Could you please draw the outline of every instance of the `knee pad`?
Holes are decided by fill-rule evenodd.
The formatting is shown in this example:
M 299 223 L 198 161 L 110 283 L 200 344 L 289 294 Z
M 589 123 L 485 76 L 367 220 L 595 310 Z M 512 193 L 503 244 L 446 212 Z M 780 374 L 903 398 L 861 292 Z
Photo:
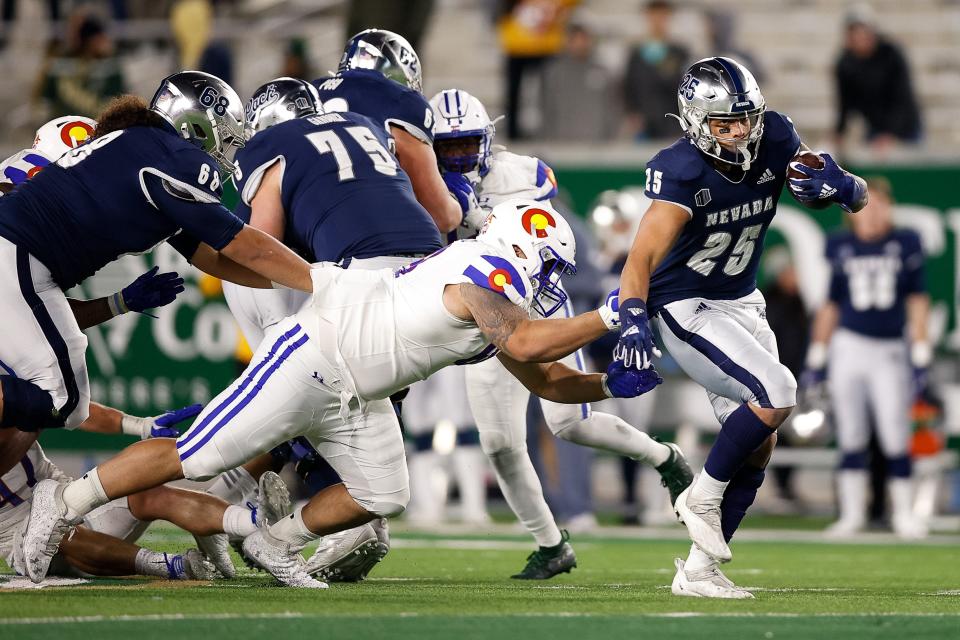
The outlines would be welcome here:
M 509 434 L 498 431 L 481 431 L 479 434 L 479 441 L 481 448 L 486 455 L 490 456 L 494 456 L 502 452 L 517 450 L 521 449 L 526 450 L 526 441 L 514 442 L 512 437 Z
M 0 428 L 17 428 L 21 430 L 35 432 L 43 429 L 60 428 L 65 427 L 65 420 L 54 406 L 52 396 L 47 392 L 31 382 L 11 376 L 0 376 L 0 388 L 3 394 L 3 411 L 0 420 Z
M 363 495 L 356 495 L 351 491 L 351 497 L 364 509 L 377 517 L 389 518 L 398 516 L 403 513 L 409 501 L 410 496 L 409 488 L 405 487 L 403 489 L 393 492 L 388 495 L 377 495 L 370 493 Z
M 767 393 L 773 408 L 782 409 L 790 408 L 796 405 L 798 384 L 795 378 L 788 368 L 780 363 L 777 368 L 772 372 L 767 382 Z
M 541 406 L 547 426 L 554 435 L 560 438 L 569 440 L 569 432 L 565 435 L 571 428 L 583 423 L 591 416 L 591 410 L 589 404 L 565 404 L 541 402 Z

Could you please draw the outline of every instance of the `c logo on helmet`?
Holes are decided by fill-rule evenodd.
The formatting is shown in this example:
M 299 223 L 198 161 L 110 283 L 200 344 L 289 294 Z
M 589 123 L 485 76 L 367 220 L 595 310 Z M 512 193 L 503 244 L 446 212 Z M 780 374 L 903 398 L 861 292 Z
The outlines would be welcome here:
M 72 121 L 61 127 L 60 133 L 61 141 L 70 148 L 75 148 L 92 136 L 94 132 L 94 128 L 85 122 L 77 121 Z
M 521 223 L 526 232 L 539 238 L 543 238 L 547 237 L 547 227 L 556 227 L 556 222 L 551 213 L 543 209 L 535 208 L 530 208 L 522 214 Z
M 506 285 L 512 284 L 512 278 L 510 274 L 507 270 L 500 268 L 493 270 L 488 277 L 488 281 L 491 289 L 502 294 Z

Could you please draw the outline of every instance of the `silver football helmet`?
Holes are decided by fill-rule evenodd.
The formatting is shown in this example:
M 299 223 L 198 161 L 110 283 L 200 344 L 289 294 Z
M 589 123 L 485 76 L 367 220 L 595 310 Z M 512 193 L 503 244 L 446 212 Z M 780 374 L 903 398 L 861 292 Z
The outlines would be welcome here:
M 703 153 L 725 163 L 736 165 L 747 171 L 755 157 L 763 132 L 763 115 L 766 107 L 765 102 L 754 76 L 742 65 L 731 58 L 721 57 L 711 57 L 698 61 L 688 68 L 679 86 L 678 93 L 679 116 L 672 116 L 678 119 L 686 135 Z M 737 140 L 712 134 L 710 120 L 747 121 L 750 130 L 745 138 Z M 723 147 L 720 141 L 734 144 L 734 151 Z
M 317 89 L 309 82 L 288 77 L 280 77 L 269 82 L 258 88 L 247 103 L 245 109 L 246 136 L 248 140 L 256 133 L 282 122 L 323 112 Z
M 386 77 L 419 92 L 422 92 L 422 78 L 420 61 L 416 52 L 407 40 L 399 34 L 390 31 L 372 28 L 365 30 L 355 35 L 347 42 L 337 72 L 353 69 L 365 69 L 378 71 Z
M 182 71 L 164 78 L 150 103 L 150 109 L 162 117 L 186 140 L 202 148 L 228 173 L 233 174 L 237 168 L 231 160 L 232 152 L 244 145 L 244 115 L 243 104 L 236 92 L 227 83 L 213 75 L 197 71 Z

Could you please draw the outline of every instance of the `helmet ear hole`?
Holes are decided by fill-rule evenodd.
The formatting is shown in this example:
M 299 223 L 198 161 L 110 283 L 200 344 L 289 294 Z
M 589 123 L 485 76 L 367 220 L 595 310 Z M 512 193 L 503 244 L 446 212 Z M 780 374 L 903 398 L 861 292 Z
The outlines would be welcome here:
M 193 134 L 196 139 L 205 140 L 207 137 L 205 132 L 201 126 L 196 123 L 192 123 Z

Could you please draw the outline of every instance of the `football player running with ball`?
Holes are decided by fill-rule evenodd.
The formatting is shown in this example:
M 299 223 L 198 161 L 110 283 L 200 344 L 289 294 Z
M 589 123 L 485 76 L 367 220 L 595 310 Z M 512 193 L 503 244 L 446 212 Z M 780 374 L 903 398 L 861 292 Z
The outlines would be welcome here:
M 518 579 L 547 579 L 576 566 L 576 557 L 566 535 L 558 527 L 543 495 L 541 484 L 526 449 L 526 413 L 530 392 L 507 372 L 500 360 L 490 359 L 466 368 L 467 397 L 480 434 L 480 444 L 496 471 L 497 478 L 508 504 L 540 547 L 530 555 L 524 569 L 512 577 Z M 435 147 L 444 180 L 460 202 L 465 216 L 460 235 L 473 236 L 491 208 L 509 199 L 520 197 L 546 203 L 558 192 L 552 170 L 538 158 L 519 155 L 492 146 L 495 128 L 480 100 L 462 90 L 448 89 L 436 94 L 430 101 L 435 113 Z M 661 444 L 614 415 L 593 411 L 588 403 L 566 404 L 541 400 L 541 405 L 548 428 L 559 438 L 643 461 L 656 468 L 674 499 L 692 482 L 692 474 L 679 448 L 673 444 Z M 578 351 L 562 360 L 571 369 L 584 370 L 582 354 Z M 556 313 L 564 318 L 574 316 L 569 300 L 555 306 Z M 616 329 L 616 312 L 609 315 L 610 329 Z
M 728 543 L 755 498 L 776 439 L 776 431 L 795 406 L 797 383 L 789 370 L 778 361 L 776 340 L 765 318 L 764 299 L 756 287 L 756 274 L 765 235 L 790 169 L 803 176 L 790 179 L 790 189 L 799 201 L 815 208 L 834 201 L 850 213 L 860 210 L 867 202 L 865 181 L 842 170 L 830 156 L 822 153 L 823 169 L 808 168 L 794 159 L 805 148 L 788 117 L 768 109 L 752 73 L 731 58 L 713 57 L 696 62 L 685 73 L 678 88 L 679 120 L 685 136 L 660 152 L 647 164 L 645 195 L 654 201 L 643 217 L 620 281 L 620 338 L 614 356 L 626 365 L 647 370 L 660 353 L 654 343 L 650 318 L 667 350 L 690 377 L 706 389 L 722 428 L 697 479 L 674 503 L 679 517 L 688 528 L 693 544 L 686 562 L 678 559 L 672 589 L 675 595 L 729 598 L 753 597 L 721 574 L 718 565 L 732 558 Z

